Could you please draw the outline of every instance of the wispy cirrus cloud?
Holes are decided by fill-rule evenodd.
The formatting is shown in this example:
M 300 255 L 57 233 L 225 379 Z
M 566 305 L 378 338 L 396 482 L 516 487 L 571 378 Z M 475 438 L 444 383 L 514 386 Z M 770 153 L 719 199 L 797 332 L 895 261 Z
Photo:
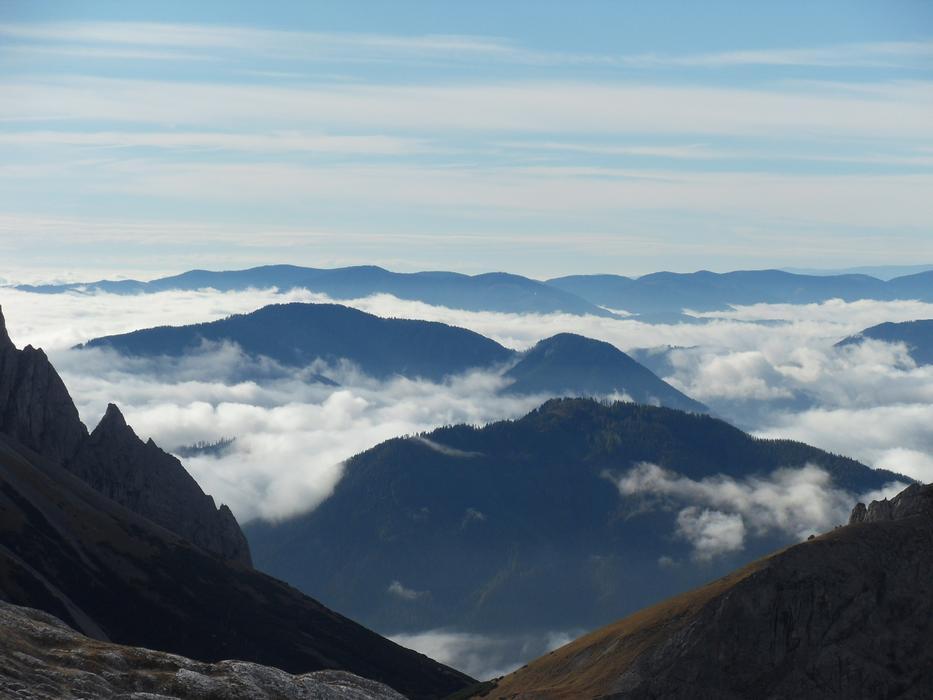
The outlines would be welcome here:
M 212 52 L 235 50 L 282 58 L 313 60 L 375 60 L 408 59 L 419 56 L 435 60 L 489 60 L 541 66 L 588 64 L 620 68 L 715 68 L 745 66 L 801 66 L 831 68 L 846 67 L 867 67 L 928 69 L 933 52 L 933 41 L 896 41 L 849 43 L 810 47 L 791 47 L 695 53 L 593 53 L 534 49 L 498 36 L 426 34 L 418 35 L 301 31 L 227 25 L 107 21 L 103 22 L 48 22 L 0 24 L 0 36 L 26 43 L 18 47 L 25 50 L 72 51 L 83 45 L 186 48 Z M 172 54 L 153 52 L 136 56 L 141 59 L 173 58 Z
M 429 150 L 425 141 L 421 139 L 382 135 L 339 135 L 291 132 L 251 133 L 247 132 L 231 133 L 212 131 L 165 132 L 161 131 L 23 131 L 0 133 L 0 145 L 24 147 L 45 146 L 68 146 L 110 148 L 212 149 L 271 154 L 306 152 L 381 155 L 395 155 L 417 153 Z
M 0 106 L 0 118 L 8 120 L 87 119 L 117 122 L 242 126 L 258 119 L 267 124 L 343 124 L 348 127 L 406 128 L 433 131 L 448 129 L 536 133 L 603 133 L 759 135 L 791 130 L 810 135 L 916 137 L 933 135 L 933 83 L 917 82 L 911 86 L 876 84 L 872 93 L 848 91 L 836 84 L 791 87 L 749 88 L 633 83 L 528 81 L 461 85 L 339 85 L 280 86 L 60 76 L 29 80 L 6 79 L 0 86 L 7 98 Z
M 929 70 L 933 52 L 933 41 L 903 41 L 899 42 L 867 42 L 818 47 L 741 50 L 685 54 L 644 54 L 624 57 L 629 65 L 713 68 L 744 66 L 788 66 L 835 67 L 908 67 Z

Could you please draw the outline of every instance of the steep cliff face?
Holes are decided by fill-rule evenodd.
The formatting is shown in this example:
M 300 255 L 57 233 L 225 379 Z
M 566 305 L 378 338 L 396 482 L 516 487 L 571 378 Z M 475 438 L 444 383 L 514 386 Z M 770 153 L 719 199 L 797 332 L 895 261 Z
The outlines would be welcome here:
M 217 698 L 236 700 L 404 700 L 403 696 L 383 684 L 340 671 L 322 671 L 294 676 L 273 667 L 239 661 L 223 661 L 211 664 L 143 648 L 123 646 L 91 639 L 77 633 L 49 614 L 0 601 L 0 697 L 51 700 L 74 697 L 96 698 L 213 700 Z
M 909 486 L 892 499 L 885 499 L 881 501 L 874 501 L 867 507 L 862 503 L 858 503 L 854 508 L 850 517 L 849 524 L 867 523 L 876 522 L 898 520 L 915 516 L 924 516 L 933 520 L 933 489 L 915 483 Z
M 248 544 L 233 515 L 226 506 L 216 508 L 212 498 L 206 495 L 177 459 L 159 449 L 151 440 L 144 444 L 129 427 L 116 407 L 110 404 L 101 424 L 89 435 L 63 382 L 43 351 L 29 346 L 19 351 L 10 339 L 0 309 L 0 432 L 47 459 L 64 466 L 101 493 L 139 514 L 217 555 L 250 566 L 251 562 Z
M 723 700 L 745 698 L 927 698 L 933 685 L 933 486 L 914 485 L 894 499 L 856 508 L 851 525 L 782 551 L 700 589 L 678 596 L 584 637 L 502 679 L 484 698 L 539 699 L 553 698 L 682 698 Z
M 224 558 L 251 566 L 249 546 L 233 515 L 225 505 L 217 509 L 212 498 L 205 494 L 176 458 L 160 449 L 152 440 L 143 442 L 128 425 L 117 407 L 110 403 L 103 418 L 72 459 L 67 461 L 66 468 L 104 495 L 199 546 Z
M 74 454 L 78 447 L 87 437 L 87 431 L 79 418 L 78 412 L 63 383 L 43 351 L 28 345 L 22 350 L 16 349 L 7 332 L 3 316 L 0 309 L 0 430 L 41 455 L 56 460 L 62 460 Z

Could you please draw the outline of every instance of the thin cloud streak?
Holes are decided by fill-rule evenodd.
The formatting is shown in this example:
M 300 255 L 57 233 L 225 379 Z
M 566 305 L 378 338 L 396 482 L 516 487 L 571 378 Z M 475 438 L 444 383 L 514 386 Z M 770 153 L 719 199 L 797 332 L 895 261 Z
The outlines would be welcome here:
M 933 136 L 933 89 L 931 83 L 859 85 L 856 92 L 844 84 L 813 84 L 794 88 L 756 89 L 616 83 L 523 81 L 501 84 L 440 86 L 364 85 L 277 87 L 260 84 L 201 83 L 81 77 L 47 77 L 26 81 L 8 78 L 0 86 L 7 98 L 0 106 L 0 118 L 11 120 L 62 119 L 211 126 L 248 124 L 260 120 L 271 125 L 342 124 L 355 127 L 420 129 L 427 133 L 449 130 L 511 131 L 525 133 L 660 133 L 738 135 L 870 136 L 902 139 Z
M 905 68 L 925 69 L 933 52 L 933 42 L 917 41 L 849 43 L 826 46 L 761 50 L 742 50 L 687 54 L 602 54 L 533 50 L 499 37 L 458 35 L 411 35 L 296 31 L 196 24 L 145 22 L 60 22 L 56 23 L 9 23 L 0 25 L 0 35 L 16 40 L 50 43 L 49 50 L 56 50 L 56 44 L 89 44 L 175 47 L 214 52 L 233 50 L 273 57 L 310 60 L 359 59 L 360 54 L 389 60 L 421 56 L 433 59 L 485 60 L 530 65 L 589 65 L 638 68 L 709 68 L 747 66 L 806 66 L 820 68 L 856 67 Z
M 263 133 L 183 132 L 151 132 L 119 131 L 97 132 L 31 131 L 0 134 L 0 145 L 23 147 L 56 145 L 119 148 L 148 147 L 166 149 L 218 149 L 264 153 L 292 153 L 298 151 L 376 155 L 395 155 L 421 153 L 428 150 L 424 140 L 382 135 L 348 135 L 312 134 L 297 132 Z

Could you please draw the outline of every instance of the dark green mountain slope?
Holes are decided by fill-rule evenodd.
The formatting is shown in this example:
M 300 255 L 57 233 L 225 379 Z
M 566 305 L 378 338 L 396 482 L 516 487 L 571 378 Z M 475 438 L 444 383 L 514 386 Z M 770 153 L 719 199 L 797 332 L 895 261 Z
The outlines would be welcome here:
M 463 629 L 505 632 L 588 628 L 697 584 L 788 541 L 787 536 L 750 538 L 746 550 L 705 565 L 659 569 L 659 556 L 688 561 L 690 546 L 674 536 L 674 504 L 647 510 L 642 498 L 623 498 L 611 477 L 647 461 L 694 479 L 721 473 L 739 477 L 810 463 L 829 471 L 838 486 L 859 493 L 897 478 L 797 442 L 758 440 L 712 417 L 626 403 L 606 405 L 587 399 L 552 400 L 520 420 L 494 423 L 482 428 L 459 426 L 440 429 L 422 437 L 390 440 L 349 460 L 334 494 L 310 514 L 275 525 L 257 522 L 245 526 L 257 566 L 386 632 L 455 626 Z

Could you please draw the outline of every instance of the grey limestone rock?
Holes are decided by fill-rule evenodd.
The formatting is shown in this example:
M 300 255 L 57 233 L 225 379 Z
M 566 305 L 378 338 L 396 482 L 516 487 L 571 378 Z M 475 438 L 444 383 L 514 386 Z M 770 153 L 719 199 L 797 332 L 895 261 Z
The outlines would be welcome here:
M 219 698 L 235 700 L 404 700 L 403 696 L 383 684 L 341 671 L 321 671 L 293 676 L 274 667 L 240 661 L 200 662 L 172 654 L 94 640 L 75 632 L 52 615 L 0 601 L 0 697 L 42 700 L 113 698 L 124 700 L 213 700 Z

